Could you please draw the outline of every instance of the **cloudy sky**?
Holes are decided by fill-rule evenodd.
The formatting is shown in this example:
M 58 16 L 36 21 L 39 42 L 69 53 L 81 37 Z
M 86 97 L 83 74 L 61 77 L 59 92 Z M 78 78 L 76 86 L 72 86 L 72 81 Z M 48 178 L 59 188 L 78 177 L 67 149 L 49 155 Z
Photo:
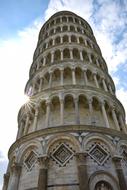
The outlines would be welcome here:
M 20 0 L 0 0 L 0 67 L 1 65 L 0 74 L 0 87 L 1 91 L 0 96 L 1 96 L 0 101 L 1 130 L 0 135 L 0 190 L 2 189 L 2 179 L 3 175 L 6 171 L 7 163 L 7 153 L 10 146 L 15 140 L 17 131 L 17 116 L 19 108 L 25 103 L 26 99 L 24 95 L 24 88 L 28 78 L 29 69 L 32 62 L 32 58 L 37 42 L 38 33 L 43 23 L 53 14 L 58 11 L 65 10 L 69 10 L 74 12 L 87 20 L 93 29 L 97 41 L 102 51 L 102 54 L 108 65 L 109 71 L 115 82 L 117 92 L 117 96 L 124 106 L 127 113 L 127 0 Z

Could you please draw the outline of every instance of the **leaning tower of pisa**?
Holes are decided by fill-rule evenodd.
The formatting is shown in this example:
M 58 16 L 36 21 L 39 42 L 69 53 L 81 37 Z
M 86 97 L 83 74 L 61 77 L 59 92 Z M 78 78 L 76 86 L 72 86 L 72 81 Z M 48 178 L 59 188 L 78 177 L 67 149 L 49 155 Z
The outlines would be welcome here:
M 120 101 L 116 98 L 114 82 L 109 74 L 106 63 L 102 56 L 101 51 L 97 43 L 90 25 L 82 18 L 71 12 L 63 11 L 55 14 L 43 25 L 40 31 L 37 46 L 33 58 L 33 62 L 30 69 L 29 79 L 26 85 L 25 92 L 29 97 L 29 102 L 22 106 L 18 115 L 18 132 L 16 140 L 9 149 L 9 162 L 7 172 L 4 176 L 4 181 L 3 190 L 127 190 L 127 129 L 125 123 L 125 111 Z

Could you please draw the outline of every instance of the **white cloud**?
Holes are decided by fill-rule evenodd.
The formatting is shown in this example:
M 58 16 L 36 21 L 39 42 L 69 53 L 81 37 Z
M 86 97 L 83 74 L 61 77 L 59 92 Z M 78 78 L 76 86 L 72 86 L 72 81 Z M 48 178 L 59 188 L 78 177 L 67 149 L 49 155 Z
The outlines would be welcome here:
M 16 135 L 17 127 L 17 115 L 20 108 L 25 102 L 24 101 L 24 88 L 29 76 L 29 69 L 32 62 L 32 57 L 36 46 L 38 34 L 40 27 L 42 24 L 42 22 L 38 20 L 37 21 L 33 23 L 33 25 L 27 28 L 22 31 L 19 31 L 16 38 L 14 39 L 9 39 L 5 41 L 1 40 L 0 47 L 0 61 L 1 65 L 0 76 L 0 80 L 1 94 L 0 103 L 1 107 L 0 111 L 1 119 L 1 124 L 0 143 L 2 146 L 1 145 L 0 149 L 6 157 L 9 146 L 14 142 Z
M 48 8 L 45 13 L 45 17 L 47 20 L 50 16 L 58 11 L 67 10 L 74 12 L 79 15 L 83 17 L 87 20 L 89 19 L 92 13 L 93 7 L 93 3 L 92 5 L 93 0 L 78 0 L 78 3 L 77 0 L 50 0 L 48 7 Z

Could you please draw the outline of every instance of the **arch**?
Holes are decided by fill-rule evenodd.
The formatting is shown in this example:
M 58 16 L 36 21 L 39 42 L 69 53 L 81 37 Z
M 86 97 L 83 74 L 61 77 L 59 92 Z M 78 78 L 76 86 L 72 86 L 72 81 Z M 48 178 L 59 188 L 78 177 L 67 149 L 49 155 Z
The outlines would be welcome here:
M 75 70 L 76 83 L 82 85 L 84 85 L 84 81 L 82 80 L 84 80 L 83 76 L 83 72 L 81 68 L 80 67 L 76 67 Z
M 71 25 L 70 27 L 70 31 L 73 32 L 75 32 L 75 27 Z
M 72 35 L 71 38 L 71 42 L 77 42 L 76 36 Z
M 99 101 L 98 97 L 94 96 L 92 98 L 92 105 L 94 110 L 100 110 L 100 99 Z
M 62 21 L 65 22 L 67 22 L 67 17 L 63 16 L 65 17 L 62 17 Z
M 70 58 L 70 53 L 69 48 L 68 50 L 67 48 L 63 50 L 63 58 L 66 59 L 66 58 Z
M 74 48 L 72 52 L 73 52 L 73 58 L 76 59 L 80 59 L 80 55 L 78 49 Z
M 111 155 L 112 156 L 116 154 L 116 148 L 114 144 L 112 142 L 109 137 L 103 135 L 98 133 L 94 133 L 90 134 L 86 135 L 86 136 L 83 141 L 83 150 L 86 151 L 87 149 L 88 144 L 95 141 L 104 143 L 107 147 Z
M 73 22 L 73 18 L 69 16 L 68 19 L 69 22 Z
M 78 101 L 79 107 L 79 112 L 80 120 L 80 124 L 87 124 L 85 125 L 89 124 L 89 115 L 90 117 L 89 110 L 88 99 L 87 98 L 84 94 L 80 94 L 78 98 L 80 100 Z
M 53 40 L 51 38 L 48 44 L 48 45 L 50 48 L 53 44 Z
M 102 181 L 97 182 L 95 186 L 95 190 L 105 189 L 106 190 L 113 190 L 112 185 L 108 182 L 104 180 L 100 180 Z
M 56 68 L 53 72 L 52 76 L 53 74 L 52 79 L 52 86 L 55 86 L 53 87 L 60 85 L 60 72 L 59 68 Z
M 47 147 L 47 151 L 46 149 L 47 154 L 49 154 L 50 148 L 51 146 L 58 142 L 62 140 L 70 142 L 73 146 L 74 144 L 75 150 L 76 152 L 80 152 L 81 148 L 81 147 L 78 141 L 74 136 L 70 134 L 65 134 L 67 135 L 64 134 L 60 134 L 62 135 L 55 135 L 49 139 L 51 140 L 48 141 Z
M 91 70 L 88 69 L 86 72 L 88 80 L 90 86 L 94 86 L 92 85 L 93 83 L 93 75 L 91 71 Z
M 54 54 L 54 61 L 59 61 L 61 58 L 61 54 L 60 50 L 56 50 Z
M 49 33 L 49 35 L 53 35 L 54 33 L 54 29 L 51 29 Z
M 81 37 L 79 37 L 79 42 L 80 44 L 84 44 L 84 39 Z
M 64 36 L 63 37 L 63 43 L 65 43 L 69 41 L 69 39 L 67 35 L 66 35 Z
M 68 26 L 66 24 L 64 27 L 63 25 L 63 30 L 61 31 L 65 32 L 68 31 Z
M 43 44 L 43 49 L 46 49 L 46 43 Z
M 91 56 L 92 63 L 96 65 L 96 59 L 94 55 L 92 53 Z
M 75 106 L 74 99 L 73 95 L 67 94 L 66 96 L 65 94 L 64 101 L 64 120 L 65 124 L 74 124 L 75 122 L 75 115 L 76 117 L 75 112 Z
M 89 61 L 89 59 L 86 51 L 83 50 L 82 52 L 83 60 L 88 61 Z
M 89 180 L 89 184 L 90 190 L 96 190 L 96 184 L 97 184 L 101 181 L 103 181 L 109 184 L 111 184 L 109 185 L 113 188 L 110 190 L 119 190 L 119 186 L 117 181 L 116 178 L 109 173 L 105 171 L 101 170 L 101 171 L 96 172 L 92 174 Z
M 51 62 L 51 53 L 48 53 L 47 57 L 46 55 L 46 64 L 50 64 Z
M 55 22 L 53 19 L 50 24 L 50 26 L 52 26 L 56 23 Z
M 82 33 L 82 31 L 80 27 L 77 27 L 77 32 Z
M 51 103 L 51 112 L 49 125 L 52 126 L 56 126 L 60 124 L 60 101 L 58 96 L 54 96 L 53 98 L 52 96 Z
M 32 141 L 25 143 L 21 148 L 20 152 L 17 156 L 17 161 L 20 163 L 22 163 L 23 159 L 25 155 L 26 154 L 31 151 L 33 150 L 37 150 L 34 152 L 42 153 L 43 152 L 41 144 L 39 141 L 40 140 L 32 140 Z
M 75 23 L 79 24 L 79 21 L 76 17 L 75 19 Z
M 64 80 L 64 84 L 72 84 L 72 72 L 70 68 L 69 67 L 65 67 L 67 68 L 64 68 L 64 73 L 63 74 Z
M 60 26 L 56 28 L 56 33 L 62 32 L 61 31 L 61 27 Z
M 60 37 L 59 35 L 55 40 L 55 44 L 58 45 L 56 44 L 60 44 L 60 40 L 61 42 Z
M 59 24 L 60 22 L 60 18 L 57 18 L 56 20 L 56 24 Z

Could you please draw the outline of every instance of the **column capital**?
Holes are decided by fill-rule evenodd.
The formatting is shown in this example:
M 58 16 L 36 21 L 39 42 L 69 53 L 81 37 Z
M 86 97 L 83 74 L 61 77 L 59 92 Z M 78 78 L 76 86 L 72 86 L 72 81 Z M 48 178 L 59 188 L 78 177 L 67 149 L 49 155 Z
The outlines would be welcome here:
M 87 68 L 83 68 L 83 71 L 86 72 L 87 72 Z
M 20 164 L 16 162 L 14 162 L 11 167 L 11 172 L 17 174 L 19 174 L 21 170 L 21 168 L 22 168 Z
M 9 177 L 10 177 L 10 173 L 8 172 L 4 174 L 4 183 L 8 183 Z
M 51 103 L 51 101 L 50 100 L 46 100 L 46 105 L 50 105 Z
M 103 106 L 105 106 L 105 102 L 102 98 L 100 101 L 100 104 Z
M 93 100 L 93 98 L 88 98 L 88 103 L 91 104 L 92 104 Z
M 112 160 L 116 163 L 122 162 L 121 161 L 123 157 L 119 155 L 114 155 L 112 158 Z
M 79 98 L 77 97 L 75 97 L 74 100 L 76 102 L 78 102 Z
M 40 105 L 40 102 L 39 102 L 37 103 L 36 104 L 34 110 L 35 108 L 35 111 L 39 109 Z
M 64 98 L 60 98 L 60 103 L 63 103 L 64 102 Z
M 38 161 L 40 168 L 42 168 L 43 169 L 48 167 L 49 157 L 48 155 L 44 155 L 39 157 L 38 156 Z
M 76 159 L 79 164 L 86 164 L 84 162 L 86 159 L 88 155 L 88 153 L 86 152 L 76 152 L 75 155 Z
M 97 71 L 93 71 L 93 75 L 97 75 Z

